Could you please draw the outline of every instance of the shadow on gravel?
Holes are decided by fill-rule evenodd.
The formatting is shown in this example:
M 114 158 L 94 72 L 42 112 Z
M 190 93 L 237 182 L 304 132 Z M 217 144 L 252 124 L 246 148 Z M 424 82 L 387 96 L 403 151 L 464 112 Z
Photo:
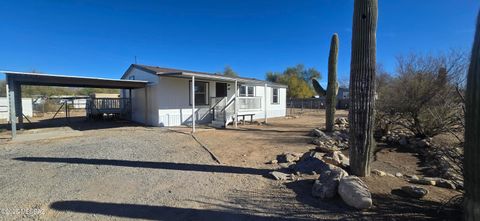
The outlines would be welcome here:
M 224 211 L 208 210 L 185 208 L 178 208 L 163 206 L 141 205 L 135 204 L 110 203 L 90 201 L 58 201 L 51 204 L 50 208 L 58 211 L 96 214 L 135 219 L 160 220 L 185 220 L 208 221 L 213 220 L 238 221 L 242 220 L 261 221 L 302 221 L 306 219 L 279 217 L 270 217 L 238 213 L 234 211 Z
M 216 165 L 189 164 L 185 163 L 160 162 L 144 161 L 115 160 L 109 159 L 99 159 L 77 158 L 66 158 L 44 157 L 21 157 L 17 158 L 13 158 L 14 160 L 32 162 L 64 163 L 77 164 L 95 165 L 116 166 L 125 167 L 146 168 L 157 169 L 178 170 L 187 171 L 210 172 L 226 173 L 241 174 L 246 174 L 267 176 L 271 170 L 239 167 L 232 166 Z

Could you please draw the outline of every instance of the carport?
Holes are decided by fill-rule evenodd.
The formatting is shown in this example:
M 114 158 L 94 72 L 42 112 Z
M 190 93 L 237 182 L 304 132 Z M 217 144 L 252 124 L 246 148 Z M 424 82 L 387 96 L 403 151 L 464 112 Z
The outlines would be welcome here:
M 108 88 L 119 89 L 129 89 L 131 95 L 131 89 L 137 89 L 144 88 L 146 91 L 147 81 L 133 80 L 121 80 L 101 78 L 84 77 L 46 74 L 22 72 L 6 71 L 0 71 L 6 75 L 7 89 L 7 94 L 9 102 L 9 112 L 11 128 L 11 133 L 12 139 L 16 137 L 17 123 L 17 117 L 18 119 L 18 127 L 23 128 L 23 115 L 21 101 L 22 96 L 21 85 L 53 86 L 70 87 Z M 130 100 L 131 96 L 129 96 Z

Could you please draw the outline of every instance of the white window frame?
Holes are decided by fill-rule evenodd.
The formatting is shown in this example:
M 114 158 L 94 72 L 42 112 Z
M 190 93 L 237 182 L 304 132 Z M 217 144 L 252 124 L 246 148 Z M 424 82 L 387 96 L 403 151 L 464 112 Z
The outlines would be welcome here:
M 195 105 L 198 106 L 205 106 L 209 105 L 209 90 L 210 90 L 209 86 L 209 82 L 203 81 L 195 81 L 195 86 L 196 86 L 201 83 L 201 84 L 205 84 L 205 90 L 204 94 L 205 98 L 205 103 L 199 103 L 196 99 L 195 101 Z M 192 99 L 191 94 L 192 94 L 191 90 L 192 86 L 191 87 L 192 82 L 190 79 L 189 84 L 189 105 L 192 106 Z M 195 96 L 198 93 L 195 93 L 194 98 Z
M 272 88 L 271 99 L 272 97 L 271 104 L 280 104 L 280 93 L 279 88 Z M 274 99 L 276 96 L 277 100 L 276 103 L 274 100 L 276 99 Z M 275 95 L 274 91 L 277 91 L 277 94 Z
M 255 86 L 245 85 L 241 85 L 239 88 L 239 96 L 242 97 L 255 97 L 256 91 Z M 249 88 L 253 88 L 253 94 L 249 94 L 248 88 L 249 90 Z M 245 88 L 245 94 L 242 94 L 241 92 L 241 88 Z

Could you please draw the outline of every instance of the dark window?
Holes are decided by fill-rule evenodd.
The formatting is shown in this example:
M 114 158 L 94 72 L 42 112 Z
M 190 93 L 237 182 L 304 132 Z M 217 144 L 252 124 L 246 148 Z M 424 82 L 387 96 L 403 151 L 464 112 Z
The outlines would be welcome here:
M 272 103 L 275 104 L 279 104 L 279 93 L 278 88 L 273 88 L 272 91 Z
M 208 82 L 195 81 L 195 105 L 208 105 Z M 189 97 L 190 105 L 192 105 L 191 94 L 191 80 L 189 83 Z
M 239 87 L 241 88 L 240 89 L 239 93 L 240 97 L 254 97 L 255 95 L 255 91 L 254 93 L 255 89 L 254 86 L 252 86 L 243 85 Z

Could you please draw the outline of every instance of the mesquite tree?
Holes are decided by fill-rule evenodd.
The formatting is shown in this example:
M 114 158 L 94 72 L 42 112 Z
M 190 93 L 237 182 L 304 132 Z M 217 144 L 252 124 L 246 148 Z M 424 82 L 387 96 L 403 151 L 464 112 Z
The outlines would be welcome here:
M 335 33 L 332 37 L 329 56 L 328 71 L 328 81 L 326 97 L 326 132 L 333 132 L 334 121 L 336 108 L 336 98 L 338 90 L 337 73 L 337 67 L 338 55 L 339 43 L 338 34 Z
M 471 56 L 471 61 L 467 78 L 466 100 L 465 129 L 464 165 L 465 197 L 465 220 L 480 220 L 480 155 L 480 16 L 478 17 L 475 38 Z
M 375 142 L 373 137 L 374 129 L 375 83 L 376 61 L 376 37 L 378 4 L 378 0 L 355 0 L 354 5 L 351 64 L 350 81 L 350 105 L 349 109 L 350 133 L 350 137 L 349 141 L 350 147 L 350 163 L 351 171 L 354 175 L 361 176 L 370 176 L 370 164 L 375 146 Z

